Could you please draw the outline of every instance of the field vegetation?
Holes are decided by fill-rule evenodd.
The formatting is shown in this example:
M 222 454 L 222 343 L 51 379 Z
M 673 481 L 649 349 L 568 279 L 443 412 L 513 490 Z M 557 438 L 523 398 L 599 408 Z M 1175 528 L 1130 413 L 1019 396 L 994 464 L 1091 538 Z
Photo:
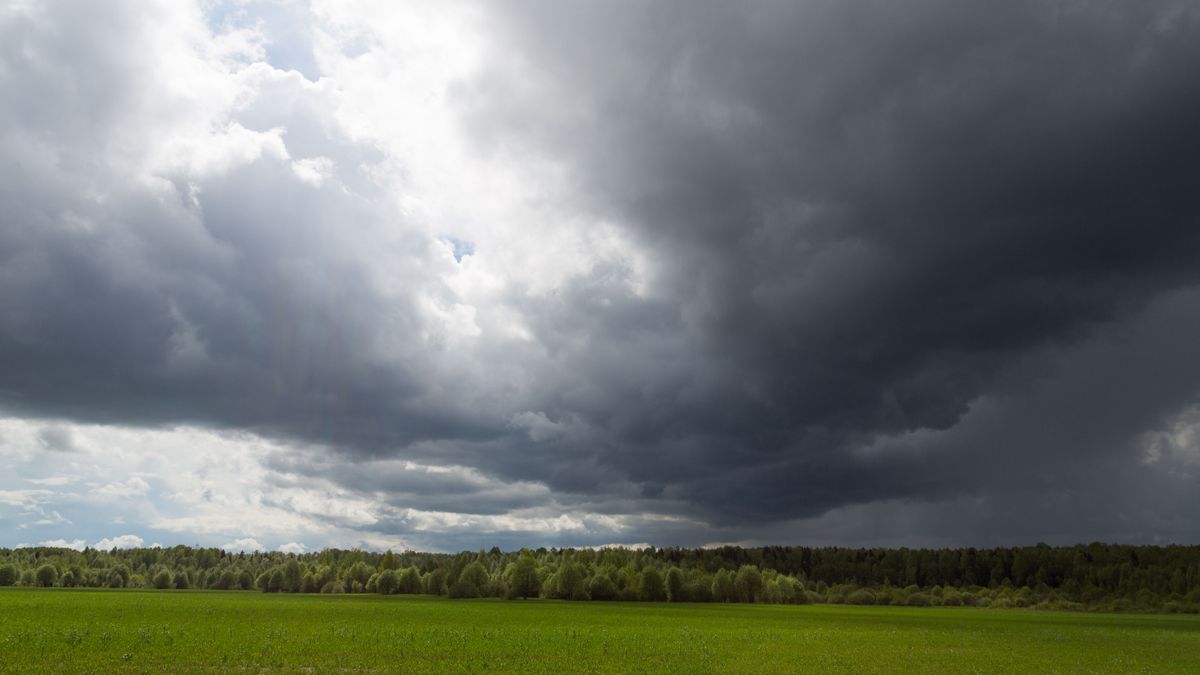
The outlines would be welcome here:
M 748 604 L 590 603 L 536 600 L 516 602 L 488 599 L 457 601 L 431 596 L 265 594 L 242 592 L 0 588 L 0 671 L 41 672 L 187 672 L 196 670 L 474 672 L 858 672 L 1200 672 L 1200 617 L 1185 615 L 1126 615 L 947 608 L 752 605 Z

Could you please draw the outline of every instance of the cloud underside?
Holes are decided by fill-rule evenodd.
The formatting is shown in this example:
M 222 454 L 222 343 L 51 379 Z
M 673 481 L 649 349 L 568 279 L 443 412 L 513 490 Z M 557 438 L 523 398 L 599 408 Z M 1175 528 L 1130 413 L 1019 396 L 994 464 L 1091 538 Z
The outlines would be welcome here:
M 489 545 L 759 541 L 937 543 L 1199 540 L 1200 392 L 1200 242 L 1199 11 L 1188 2 L 816 3 L 524 3 L 490 7 L 420 2 L 372 15 L 363 7 L 119 2 L 102 8 L 50 2 L 0 9 L 0 290 L 0 407 L 11 418 L 0 448 L 19 470 L 0 489 L 0 505 L 49 534 L 7 531 L 12 540 L 77 542 L 61 504 L 111 503 L 148 538 L 193 537 L 237 551 L 383 540 L 443 549 Z M 189 439 L 243 470 L 225 483 L 213 467 L 187 455 Z M 238 510 L 261 515 L 259 525 L 238 524 Z M 87 533 L 88 542 L 117 536 L 112 528 Z

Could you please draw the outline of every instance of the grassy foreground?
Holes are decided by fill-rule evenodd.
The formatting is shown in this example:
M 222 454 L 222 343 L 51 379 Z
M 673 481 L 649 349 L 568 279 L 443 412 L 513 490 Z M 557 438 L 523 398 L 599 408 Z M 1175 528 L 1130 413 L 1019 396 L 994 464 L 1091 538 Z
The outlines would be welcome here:
M 882 672 L 905 671 L 1007 672 L 1200 672 L 1200 616 L 1105 615 L 971 609 L 823 606 L 686 605 L 477 600 L 459 601 L 417 596 L 361 596 L 272 595 L 244 592 L 2 589 L 0 593 L 0 671 L 73 672 L 227 670 L 321 670 L 591 672 Z

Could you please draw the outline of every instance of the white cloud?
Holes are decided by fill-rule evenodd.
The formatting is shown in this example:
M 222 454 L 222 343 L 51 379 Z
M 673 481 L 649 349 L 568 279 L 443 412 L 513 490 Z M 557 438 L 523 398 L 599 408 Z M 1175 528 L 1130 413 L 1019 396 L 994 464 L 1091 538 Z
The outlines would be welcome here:
M 1181 465 L 1200 464 L 1200 404 L 1188 407 L 1174 415 L 1163 428 L 1144 433 L 1141 438 L 1142 461 L 1147 464 L 1170 463 Z
M 39 542 L 37 545 L 43 547 L 49 547 L 68 548 L 76 550 L 83 550 L 86 546 L 86 541 L 82 539 L 75 539 L 69 542 L 62 539 L 55 539 L 53 540 L 47 540 Z
M 140 477 L 134 476 L 122 482 L 116 482 L 108 484 L 94 491 L 98 494 L 115 497 L 126 497 L 145 496 L 150 490 L 150 485 Z
M 25 483 L 26 482 L 38 485 L 53 486 L 63 486 L 75 481 L 77 479 L 70 476 L 60 475 L 42 478 L 25 478 Z
M 30 489 L 6 490 L 0 489 L 0 504 L 5 505 L 22 507 L 28 509 L 34 509 L 41 503 L 45 501 L 56 493 L 47 490 L 39 489 Z
M 105 538 L 96 542 L 91 546 L 96 549 L 105 550 L 115 548 L 138 548 L 143 546 L 144 542 L 144 538 L 131 534 L 126 534 L 109 538 Z
M 248 550 L 266 550 L 265 541 L 287 541 L 278 550 L 295 551 L 332 546 L 377 549 L 438 549 L 441 535 L 480 533 L 533 533 L 615 537 L 625 529 L 624 518 L 554 507 L 525 509 L 554 499 L 553 491 L 538 482 L 504 482 L 468 467 L 386 459 L 362 463 L 360 475 L 383 480 L 355 491 L 322 474 L 337 467 L 321 449 L 301 449 L 246 433 L 225 433 L 191 427 L 140 429 L 108 425 L 71 425 L 74 436 L 91 438 L 96 447 L 108 451 L 89 454 L 72 483 L 82 483 L 85 476 L 101 488 L 54 491 L 42 488 L 0 489 L 0 506 L 9 506 L 45 525 L 73 520 L 66 542 L 120 522 L 168 534 L 153 537 L 167 545 L 184 542 Z M 502 496 L 520 507 L 509 513 L 472 514 L 429 509 L 423 487 L 435 480 L 465 495 Z M 22 475 L 44 476 L 48 473 L 45 453 L 10 455 L 8 477 L 0 477 L 0 487 L 27 480 Z M 319 463 L 317 474 L 279 473 L 271 459 L 304 457 Z M 36 433 L 37 424 L 10 418 L 0 420 L 8 438 L 23 438 Z M 130 535 L 97 541 L 96 547 L 141 546 L 141 538 Z M 400 538 L 384 533 L 401 522 L 419 537 Z M 254 522 L 254 530 L 247 532 L 246 523 Z M 380 493 L 381 485 L 396 487 Z M 401 507 L 390 504 L 400 498 Z
M 638 542 L 636 543 L 611 543 L 585 547 L 582 548 L 593 550 L 619 549 L 638 550 L 643 550 L 651 547 L 651 544 L 644 542 Z
M 29 524 L 34 525 L 45 526 L 50 525 L 71 524 L 70 520 L 64 517 L 57 511 L 52 510 L 44 513 L 45 517 L 44 517 Z
M 280 552 L 292 554 L 302 554 L 308 549 L 303 543 L 295 542 L 290 542 L 277 547 Z
M 295 175 L 302 181 L 314 187 L 320 187 L 322 183 L 333 175 L 334 163 L 329 157 L 315 157 L 296 160 L 292 162 L 292 169 Z
M 221 548 L 227 551 L 236 552 L 252 552 L 265 551 L 266 547 L 259 543 L 256 539 L 247 537 L 248 538 L 240 538 L 222 545 Z
M 414 550 L 415 547 L 407 539 L 381 535 L 363 537 L 351 543 L 339 544 L 338 547 L 343 548 L 357 548 L 365 550 L 383 551 L 390 550 L 395 551 Z

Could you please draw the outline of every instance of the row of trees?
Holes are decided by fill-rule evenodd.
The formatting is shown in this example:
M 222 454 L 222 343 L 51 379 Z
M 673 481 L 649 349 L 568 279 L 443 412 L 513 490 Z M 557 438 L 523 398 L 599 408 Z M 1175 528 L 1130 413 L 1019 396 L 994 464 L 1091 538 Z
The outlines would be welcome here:
M 675 548 L 547 549 L 449 554 L 348 551 L 331 549 L 312 554 L 230 553 L 218 549 L 185 547 L 101 551 L 52 548 L 0 549 L 0 585 L 176 589 L 260 590 L 264 592 L 426 594 L 463 598 L 487 597 L 641 601 L 893 604 L 1200 612 L 1200 546 L 1155 547 L 1096 544 L 1067 547 L 1040 546 L 990 549 L 867 549 L 786 547 L 690 549 Z

